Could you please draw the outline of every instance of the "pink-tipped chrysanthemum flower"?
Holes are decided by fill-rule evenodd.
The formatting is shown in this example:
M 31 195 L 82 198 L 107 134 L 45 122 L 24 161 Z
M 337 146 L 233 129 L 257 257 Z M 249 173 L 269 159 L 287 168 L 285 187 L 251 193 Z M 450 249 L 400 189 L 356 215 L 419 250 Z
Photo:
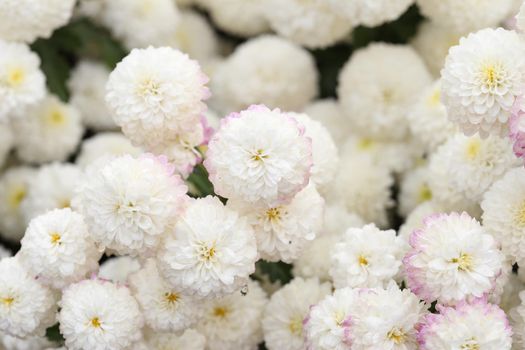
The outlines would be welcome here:
M 512 341 L 512 331 L 505 313 L 498 306 L 488 303 L 483 299 L 478 299 L 469 303 L 465 302 L 461 302 L 454 307 L 448 307 L 438 306 L 439 314 L 428 314 L 421 323 L 418 335 L 418 340 L 421 350 L 477 349 L 490 350 L 507 350 L 511 349 Z
M 513 145 L 513 150 L 515 155 L 525 161 L 525 100 L 522 95 L 516 101 L 513 106 L 512 111 L 511 117 L 509 123 L 509 136 Z
M 431 215 L 425 219 L 423 228 L 413 232 L 410 238 L 411 249 L 405 257 L 403 261 L 407 276 L 408 287 L 422 299 L 428 302 L 437 301 L 442 304 L 455 304 L 463 300 L 481 297 L 492 290 L 496 279 L 501 271 L 504 257 L 493 237 L 484 230 L 480 223 L 465 213 L 452 213 Z
M 224 197 L 250 203 L 260 203 L 268 205 L 275 205 L 287 202 L 297 193 L 306 186 L 310 177 L 310 170 L 312 166 L 312 149 L 311 140 L 304 135 L 304 129 L 298 124 L 296 120 L 277 109 L 272 110 L 262 105 L 255 105 L 238 113 L 234 113 L 222 120 L 220 128 L 212 138 L 209 143 L 207 158 L 204 163 L 210 174 L 210 180 L 214 184 L 216 193 Z

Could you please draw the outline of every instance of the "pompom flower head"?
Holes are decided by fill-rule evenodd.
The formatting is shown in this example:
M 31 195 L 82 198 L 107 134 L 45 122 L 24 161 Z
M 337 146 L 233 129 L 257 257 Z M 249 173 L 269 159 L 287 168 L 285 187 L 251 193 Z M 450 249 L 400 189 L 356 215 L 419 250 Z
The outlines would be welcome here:
M 194 324 L 202 314 L 202 309 L 200 303 L 190 296 L 182 293 L 176 288 L 172 288 L 160 275 L 157 268 L 155 260 L 150 259 L 145 264 L 143 268 L 129 277 L 130 287 L 135 298 L 139 303 L 147 325 L 151 329 L 158 332 L 178 332 L 188 328 Z
M 45 77 L 39 68 L 40 64 L 40 59 L 35 53 L 31 52 L 27 45 L 19 43 L 12 43 L 0 40 L 0 50 L 2 54 L 0 57 L 0 79 L 2 83 L 0 86 L 0 97 L 2 100 L 0 107 L 0 120 L 7 118 L 9 114 L 21 108 L 24 108 L 37 102 L 45 96 Z M 1 17 L 6 19 L 1 23 L 3 24 L 14 17 Z M 2 3 L 2 6 L 6 5 L 7 1 Z M 18 2 L 16 6 L 20 6 Z M 13 31 L 18 32 L 18 30 Z
M 35 218 L 31 221 L 21 242 L 20 260 L 32 275 L 38 276 L 40 282 L 56 288 L 62 288 L 70 284 L 81 280 L 98 268 L 98 260 L 102 254 L 92 240 L 82 216 L 68 208 L 63 209 L 55 209 Z
M 485 193 L 481 205 L 483 212 L 482 218 L 484 227 L 499 241 L 505 254 L 514 261 L 525 262 L 525 169 L 521 167 L 510 170 Z
M 301 350 L 305 348 L 303 322 L 309 311 L 310 307 L 316 304 L 327 295 L 331 293 L 330 283 L 319 283 L 319 280 L 314 278 L 309 279 L 296 278 L 273 294 L 266 308 L 262 322 L 264 333 L 265 344 L 271 350 Z
M 454 304 L 465 299 L 482 297 L 494 287 L 496 279 L 501 272 L 504 258 L 493 237 L 474 219 L 467 214 L 450 213 L 433 215 L 425 219 L 423 228 L 413 232 L 410 238 L 411 249 L 404 259 L 404 264 L 407 274 L 408 287 L 418 296 L 429 303 L 436 300 L 443 304 Z
M 247 282 L 249 275 L 255 271 L 255 262 L 258 256 L 254 233 L 246 218 L 241 217 L 234 211 L 225 207 L 218 198 L 209 196 L 192 202 L 178 221 L 172 231 L 168 232 L 157 253 L 157 258 L 160 274 L 173 286 L 180 287 L 183 291 L 201 298 L 210 297 L 219 297 L 239 289 Z
M 459 349 L 510 350 L 512 343 L 511 337 L 512 333 L 509 323 L 505 314 L 498 306 L 490 304 L 480 298 L 470 303 L 462 302 L 455 307 L 438 307 L 440 314 L 428 314 L 423 320 L 418 336 L 421 350 L 447 350 L 453 347 Z
M 403 250 L 403 245 L 401 239 L 397 238 L 394 230 L 383 231 L 379 230 L 373 223 L 360 228 L 350 228 L 342 238 L 341 242 L 334 246 L 330 274 L 333 279 L 335 287 L 340 288 L 349 287 L 356 288 L 360 287 L 365 288 L 380 287 L 387 284 L 399 271 Z
M 247 349 L 255 349 L 259 343 L 263 341 L 263 336 L 261 326 L 261 320 L 266 305 L 268 301 L 266 294 L 256 281 L 248 280 L 247 284 L 244 290 L 244 294 L 237 292 L 220 298 L 210 299 L 204 303 L 204 316 L 198 324 L 196 328 L 199 332 L 206 336 L 207 340 L 207 349 L 212 350 Z
M 150 47 L 146 49 L 135 49 L 121 61 L 110 75 L 106 88 L 106 101 L 112 112 L 115 121 L 122 129 L 124 133 L 136 145 L 151 151 L 164 148 L 177 140 L 180 136 L 193 131 L 200 122 L 200 117 L 206 107 L 203 101 L 210 94 L 204 84 L 209 80 L 201 71 L 198 63 L 179 51 L 168 47 L 155 48 Z
M 56 302 L 54 295 L 50 289 L 42 285 L 30 274 L 24 269 L 17 257 L 5 258 L 0 260 L 0 331 L 18 337 L 26 337 L 35 335 L 43 336 L 47 327 L 51 326 L 55 322 Z
M 273 205 L 288 201 L 308 183 L 312 161 L 311 140 L 304 136 L 304 129 L 292 118 L 282 113 L 277 109 L 271 110 L 263 106 L 253 106 L 248 109 L 231 115 L 222 121 L 220 128 L 211 139 L 208 146 L 207 158 L 204 163 L 210 174 L 210 180 L 214 185 L 216 193 L 224 197 L 237 199 L 249 203 L 261 203 Z
M 86 180 L 82 185 L 74 202 L 74 206 L 83 214 L 92 236 L 95 241 L 101 245 L 112 249 L 122 254 L 130 253 L 134 254 L 143 253 L 156 247 L 160 240 L 161 235 L 172 225 L 185 205 L 187 199 L 186 194 L 187 188 L 179 176 L 173 173 L 174 169 L 167 161 L 165 157 L 155 157 L 151 155 L 146 155 L 135 158 L 129 155 L 124 155 L 111 160 L 99 162 L 89 169 Z
M 273 206 L 248 206 L 244 203 L 233 200 L 227 205 L 247 217 L 255 232 L 259 252 L 262 258 L 271 261 L 278 261 L 291 262 L 299 257 L 304 248 L 314 239 L 321 229 L 323 220 L 324 200 L 317 191 L 314 185 L 310 184 L 295 196 L 290 203 Z
M 61 309 L 58 318 L 60 325 L 60 332 L 64 337 L 67 348 L 73 350 L 93 349 L 100 350 L 117 350 L 129 348 L 131 344 L 140 339 L 143 319 L 136 301 L 131 295 L 127 287 L 119 286 L 112 283 L 98 280 L 85 280 L 76 284 L 71 285 L 64 290 L 60 304 Z
M 472 135 L 477 132 L 484 138 L 490 134 L 501 135 L 505 133 L 515 99 L 523 93 L 522 89 L 525 84 L 525 58 L 519 53 L 525 51 L 525 44 L 516 32 L 505 30 L 501 28 L 495 29 L 487 28 L 461 39 L 459 45 L 451 48 L 442 72 L 442 99 L 448 111 L 448 117 L 460 127 L 465 134 Z

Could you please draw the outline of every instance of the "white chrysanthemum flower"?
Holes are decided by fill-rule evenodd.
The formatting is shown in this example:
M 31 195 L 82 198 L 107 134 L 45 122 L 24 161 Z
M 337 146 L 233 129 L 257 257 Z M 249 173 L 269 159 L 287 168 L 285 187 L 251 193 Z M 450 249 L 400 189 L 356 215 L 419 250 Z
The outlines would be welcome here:
M 329 185 L 333 180 L 338 167 L 339 160 L 338 155 L 338 149 L 328 131 L 321 123 L 311 118 L 306 114 L 294 113 L 287 113 L 297 120 L 300 125 L 305 129 L 304 135 L 312 140 L 312 150 L 313 164 L 311 170 L 311 176 L 310 181 L 314 183 L 320 192 L 324 193 Z
M 374 43 L 364 49 L 360 50 L 353 54 L 340 73 L 339 80 L 338 94 L 346 117 L 360 134 L 383 141 L 402 141 L 406 138 L 409 123 L 406 118 L 407 109 L 417 93 L 431 83 L 431 77 L 422 60 L 413 49 L 408 46 L 395 45 L 382 43 Z
M 56 306 L 56 302 L 55 297 L 51 290 L 37 282 L 37 280 L 24 269 L 16 257 L 0 259 L 0 331 L 15 336 L 23 338 L 34 335 L 43 336 L 47 328 L 54 324 L 55 320 Z
M 400 290 L 395 282 L 391 282 L 386 288 L 377 288 L 364 292 L 357 304 L 356 312 L 358 316 L 352 329 L 353 339 L 352 349 L 359 350 L 415 350 L 419 349 L 417 342 L 417 327 L 421 318 L 426 312 L 425 304 L 421 302 L 419 298 L 407 289 Z M 385 313 L 385 309 L 390 311 Z
M 35 174 L 35 170 L 27 167 L 12 167 L 5 172 L 0 179 L 0 218 L 0 235 L 4 238 L 17 243 L 23 237 L 27 222 L 24 217 L 21 205 L 27 196 L 29 188 L 29 185 Z
M 105 8 L 106 2 L 105 0 L 77 0 L 77 5 L 74 11 L 74 16 L 78 17 L 83 16 L 87 17 L 96 23 L 101 25 L 102 14 Z
M 117 286 L 112 283 L 98 280 L 87 280 L 71 285 L 63 291 L 58 318 L 60 325 L 60 332 L 64 337 L 67 348 L 71 350 L 96 349 L 100 350 L 107 349 L 117 350 L 126 349 L 133 343 L 141 338 L 141 329 L 143 325 L 143 319 L 136 301 L 131 295 L 127 287 Z
M 210 13 L 212 19 L 219 28 L 238 36 L 247 37 L 255 36 L 268 31 L 269 27 L 265 14 L 265 10 L 268 6 L 265 2 L 257 0 L 224 0 L 220 1 L 208 0 L 198 0 L 198 2 L 204 3 L 206 8 Z
M 374 163 L 370 156 L 362 155 L 343 155 L 340 161 L 340 167 L 332 186 L 329 198 L 336 201 L 338 200 L 342 202 L 349 212 L 355 213 L 361 217 L 367 222 L 374 222 L 380 227 L 384 227 L 388 225 L 387 209 L 392 206 L 393 203 L 390 197 L 390 188 L 393 184 L 393 178 L 389 171 L 385 167 Z
M 88 139 L 84 140 L 81 146 L 80 152 L 76 159 L 75 163 L 82 168 L 85 168 L 101 158 L 107 157 L 109 158 L 128 154 L 132 156 L 138 156 L 142 151 L 138 148 L 133 146 L 129 140 L 123 135 L 117 132 L 102 132 L 104 133 L 99 133 Z
M 30 179 L 27 194 L 21 203 L 21 209 L 27 224 L 33 218 L 55 208 L 63 208 L 70 207 L 72 199 L 83 179 L 83 173 L 77 166 L 66 163 L 53 163 L 41 167 L 37 170 L 36 175 Z
M 263 259 L 271 261 L 282 261 L 290 263 L 299 257 L 304 248 L 319 234 L 323 223 L 324 200 L 317 191 L 315 185 L 309 184 L 291 200 L 290 204 L 283 204 L 275 206 L 250 206 L 243 202 L 233 200 L 227 204 L 242 215 L 247 217 L 249 222 L 254 228 L 259 254 Z
M 311 140 L 304 136 L 304 129 L 298 124 L 296 120 L 282 113 L 277 109 L 271 110 L 263 106 L 253 106 L 248 109 L 231 115 L 222 121 L 221 126 L 210 141 L 208 145 L 207 158 L 204 163 L 210 174 L 210 180 L 214 185 L 216 193 L 224 197 L 241 200 L 249 203 L 260 202 L 269 205 L 278 205 L 284 201 L 288 201 L 308 183 L 312 161 Z
M 429 173 L 428 166 L 420 166 L 405 174 L 401 182 L 398 200 L 399 204 L 398 211 L 403 217 L 407 217 L 416 207 L 425 202 L 432 200 L 433 194 L 429 186 Z
M 148 332 L 146 335 L 146 340 L 143 348 L 133 349 L 134 350 L 164 350 L 168 349 L 173 350 L 205 350 L 206 346 L 206 338 L 199 332 L 193 329 L 187 329 L 180 335 L 173 333 L 154 333 Z
M 200 14 L 191 10 L 186 10 L 181 12 L 181 15 L 175 31 L 173 35 L 167 43 L 185 53 L 194 59 L 200 61 L 204 61 L 212 58 L 218 54 L 218 40 L 213 29 L 205 18 Z
M 305 278 L 316 277 L 323 281 L 327 281 L 331 280 L 329 273 L 333 248 L 341 239 L 346 230 L 350 228 L 356 228 L 364 226 L 365 222 L 358 216 L 347 211 L 345 207 L 340 203 L 336 203 L 327 206 L 324 213 L 323 227 L 319 236 L 304 249 L 299 258 L 294 261 L 293 272 L 294 276 L 300 276 Z
M 224 114 L 242 110 L 253 104 L 264 104 L 271 108 L 280 108 L 291 111 L 299 110 L 315 97 L 318 91 L 318 75 L 313 58 L 306 50 L 286 40 L 276 36 L 265 35 L 248 41 L 238 47 L 233 54 L 228 57 L 226 61 L 219 66 L 212 80 L 211 88 L 213 92 L 212 107 Z
M 430 21 L 424 21 L 419 27 L 416 35 L 411 42 L 411 44 L 416 50 L 425 62 L 430 72 L 436 77 L 440 77 L 440 72 L 443 67 L 450 48 L 451 47 L 458 44 L 460 39 L 463 34 L 451 29 L 450 27 L 441 25 Z
M 54 209 L 31 220 L 21 242 L 20 261 L 30 274 L 38 277 L 39 281 L 54 288 L 59 289 L 83 279 L 98 268 L 98 261 L 102 254 L 92 240 L 90 234 L 82 216 L 68 208 L 63 209 Z
M 185 291 L 201 297 L 222 296 L 241 288 L 247 281 L 249 275 L 255 271 L 255 262 L 258 258 L 255 235 L 246 218 L 240 216 L 232 210 L 225 207 L 218 198 L 209 196 L 192 202 L 178 221 L 172 231 L 168 232 L 157 253 L 159 270 L 172 286 L 177 286 Z
M 187 188 L 179 176 L 173 173 L 173 167 L 167 161 L 165 157 L 157 157 L 146 155 L 135 158 L 129 155 L 125 155 L 105 162 L 98 163 L 88 169 L 85 180 L 81 185 L 74 203 L 75 208 L 83 214 L 92 236 L 95 241 L 103 246 L 114 250 L 121 254 L 132 254 L 143 253 L 151 249 L 155 249 L 159 242 L 161 236 L 177 219 L 187 201 Z
M 12 255 L 11 251 L 6 248 L 2 245 L 0 245 L 0 260 L 8 257 L 12 256 Z
M 502 269 L 504 258 L 493 237 L 474 219 L 467 214 L 452 213 L 452 214 L 440 214 L 428 217 L 424 221 L 424 227 L 413 232 L 410 238 L 411 249 L 405 257 L 403 262 L 407 275 L 407 280 L 409 288 L 422 299 L 430 303 L 436 300 L 443 304 L 453 304 L 465 299 L 481 297 L 495 286 L 495 282 Z
M 0 168 L 2 167 L 7 159 L 12 148 L 14 143 L 14 135 L 11 129 L 10 124 L 6 121 L 0 120 Z
M 394 278 L 398 273 L 402 264 L 403 244 L 401 238 L 396 237 L 396 233 L 394 230 L 382 231 L 377 228 L 373 223 L 360 228 L 349 228 L 345 234 L 341 236 L 341 241 L 336 244 L 332 252 L 330 274 L 336 288 L 342 288 L 346 287 L 357 288 L 370 288 L 386 286 L 390 280 Z
M 262 323 L 264 334 L 265 345 L 270 350 L 304 350 L 305 344 L 303 330 L 303 321 L 308 314 L 310 307 L 316 304 L 327 295 L 331 293 L 331 285 L 328 283 L 321 284 L 318 279 L 309 279 L 295 278 L 281 289 L 274 293 L 266 307 Z
M 129 256 L 118 256 L 105 261 L 100 266 L 98 274 L 99 278 L 111 281 L 115 283 L 122 284 L 126 284 L 130 275 L 140 270 L 141 269 L 141 265 L 137 259 Z
M 525 51 L 525 44 L 517 33 L 500 28 L 496 29 L 487 28 L 461 39 L 459 45 L 451 48 L 442 73 L 442 100 L 447 108 L 449 119 L 458 124 L 465 134 L 472 135 L 478 132 L 483 138 L 490 134 L 503 135 L 507 133 L 507 127 L 513 105 L 517 97 L 521 95 L 525 81 L 525 57 L 518 52 Z M 496 7 L 500 7 L 499 2 Z
M 439 307 L 439 314 L 429 314 L 424 318 L 418 336 L 419 344 L 421 350 L 447 350 L 452 348 L 457 349 L 510 350 L 512 345 L 512 331 L 505 313 L 500 308 L 495 305 L 490 304 L 483 300 L 477 300 L 471 303 L 462 302 L 454 308 L 452 307 Z
M 355 14 L 351 15 L 349 12 L 356 6 L 346 6 L 345 11 L 341 11 L 343 0 L 330 1 L 320 0 L 269 0 L 266 4 L 266 15 L 271 27 L 281 36 L 289 39 L 301 45 L 311 48 L 322 48 L 334 44 L 345 37 L 351 30 L 357 24 Z
M 327 128 L 337 145 L 342 145 L 345 141 L 347 136 L 351 134 L 351 128 L 350 128 L 339 104 L 336 99 L 324 99 L 315 101 L 306 106 L 303 111 L 305 113 L 313 119 L 320 122 Z
M 429 166 L 429 182 L 430 188 L 437 201 L 445 204 L 452 205 L 464 202 L 471 203 L 479 203 L 483 195 L 493 183 L 503 176 L 510 168 L 520 165 L 520 160 L 514 155 L 509 139 L 504 139 L 494 136 L 484 139 L 476 135 L 469 137 L 458 134 L 437 149 L 430 159 Z
M 315 306 L 311 307 L 310 312 L 304 322 L 304 329 L 306 336 L 306 343 L 309 348 L 320 350 L 347 350 L 351 348 L 352 341 L 351 334 L 351 329 L 353 322 L 352 318 L 355 313 L 360 291 L 358 289 L 345 288 L 335 290 L 334 294 L 326 297 Z
M 82 116 L 82 120 L 86 127 L 96 130 L 108 130 L 115 129 L 116 125 L 105 102 L 105 86 L 108 80 L 110 72 L 107 67 L 100 63 L 88 60 L 83 60 L 77 64 L 75 68 L 72 70 L 71 75 L 68 81 L 68 86 L 71 93 L 70 103 L 78 109 Z
M 110 75 L 106 90 L 106 101 L 113 113 L 113 117 L 116 123 L 121 126 L 124 133 L 135 145 L 142 146 L 147 149 L 175 141 L 182 135 L 193 130 L 200 121 L 201 114 L 205 111 L 206 105 L 202 101 L 208 97 L 209 92 L 205 85 L 208 79 L 201 71 L 197 62 L 192 60 L 186 55 L 174 49 L 166 47 L 158 48 L 150 47 L 146 49 L 135 49 L 119 63 Z
M 2 101 L 0 108 L 0 120 L 4 119 L 11 113 L 31 105 L 45 97 L 45 78 L 39 67 L 40 65 L 40 59 L 35 53 L 31 52 L 26 44 L 6 42 L 0 39 L 0 51 L 3 53 L 0 57 L 0 80 L 2 83 L 0 86 L 0 97 Z M 8 16 L 0 15 L 0 17 L 4 19 L 0 25 L 0 34 L 2 31 L 1 26 L 12 20 L 20 21 L 19 16 Z M 6 0 L 0 6 L 0 14 L 3 8 L 7 3 L 16 2 L 16 7 L 21 6 L 19 1 Z M 21 27 L 14 32 L 20 32 Z
M 418 97 L 416 102 L 412 107 L 407 115 L 410 130 L 413 137 L 418 144 L 422 146 L 427 153 L 433 152 L 449 138 L 453 136 L 458 130 L 457 126 L 448 119 L 447 111 L 441 100 L 441 83 L 439 79 L 432 85 L 426 88 Z
M 0 5 L 0 18 L 2 18 L 0 25 L 0 38 L 11 41 L 19 41 L 31 43 L 38 38 L 48 38 L 55 29 L 64 25 L 68 22 L 71 17 L 76 0 L 49 0 L 45 2 L 29 0 L 4 0 Z
M 484 227 L 501 243 L 503 252 L 514 261 L 523 261 L 525 258 L 525 171 L 523 167 L 510 170 L 485 193 L 481 205 L 483 212 L 482 218 Z
M 372 159 L 373 163 L 394 173 L 398 174 L 402 174 L 408 170 L 413 168 L 423 156 L 423 150 L 419 147 L 415 147 L 412 140 L 406 140 L 402 142 L 387 142 L 378 140 L 365 136 L 353 134 L 346 135 L 346 142 L 340 148 L 340 153 L 342 157 L 348 156 L 363 155 Z
M 108 1 L 104 1 L 104 9 L 101 13 L 101 19 L 104 25 L 108 27 L 115 37 L 123 41 L 127 48 L 131 49 L 139 47 L 145 47 L 149 45 L 161 45 L 175 32 L 179 17 L 179 12 L 173 0 L 150 0 L 146 1 L 138 0 L 112 0 Z
M 12 122 L 13 132 L 18 135 L 23 135 L 25 136 L 15 138 L 15 148 L 17 156 L 24 162 L 33 163 L 44 163 L 54 161 L 65 161 L 76 149 L 83 135 L 83 128 L 80 114 L 76 108 L 68 104 L 61 102 L 56 96 L 49 95 L 39 103 L 32 106 L 17 113 L 22 113 L 20 117 L 13 118 Z
M 201 303 L 194 298 L 183 293 L 177 288 L 171 287 L 160 275 L 155 261 L 150 259 L 145 264 L 143 268 L 137 272 L 129 276 L 129 283 L 133 295 L 140 305 L 147 326 L 157 332 L 179 332 L 192 326 L 198 319 L 201 315 Z
M 465 0 L 461 1 L 451 0 L 415 0 L 424 16 L 436 23 L 462 33 L 466 33 L 488 27 L 495 27 L 506 18 L 513 0 L 502 0 L 495 2 L 491 0 Z
M 361 0 L 355 5 L 357 8 L 357 22 L 368 27 L 375 27 L 384 23 L 395 20 L 403 14 L 414 2 L 414 0 L 383 0 L 375 1 Z
M 243 292 L 237 292 L 220 298 L 208 300 L 204 305 L 205 310 L 203 318 L 197 325 L 196 329 L 206 337 L 207 341 L 207 349 L 212 350 L 248 350 L 257 348 L 257 346 L 263 339 L 263 334 L 261 325 L 261 321 L 265 307 L 268 301 L 267 296 L 257 282 L 249 280 Z

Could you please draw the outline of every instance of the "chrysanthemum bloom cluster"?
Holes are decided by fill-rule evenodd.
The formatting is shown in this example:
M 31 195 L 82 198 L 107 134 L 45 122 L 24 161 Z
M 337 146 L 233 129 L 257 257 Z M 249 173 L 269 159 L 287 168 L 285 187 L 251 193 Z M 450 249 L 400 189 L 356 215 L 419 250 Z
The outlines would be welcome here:
M 523 36 L 525 8 L 518 0 L 351 0 L 49 0 L 45 2 L 3 0 L 0 9 L 0 349 L 51 350 L 255 350 L 497 350 L 524 349 L 525 339 L 525 142 L 525 47 Z M 71 23 L 47 38 L 73 16 Z

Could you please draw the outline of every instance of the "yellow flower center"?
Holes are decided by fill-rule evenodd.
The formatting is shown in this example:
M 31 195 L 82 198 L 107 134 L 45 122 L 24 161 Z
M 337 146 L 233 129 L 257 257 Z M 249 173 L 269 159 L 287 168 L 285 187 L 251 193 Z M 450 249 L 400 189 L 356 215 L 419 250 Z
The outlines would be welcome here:
M 19 67 L 15 67 L 8 70 L 7 79 L 8 84 L 12 87 L 16 87 L 21 85 L 24 82 L 26 74 L 24 70 L 23 69 Z
M 10 206 L 10 207 L 15 209 L 19 207 L 21 203 L 26 196 L 27 192 L 26 188 L 22 186 L 19 186 L 11 191 L 8 198 L 8 202 Z
M 98 317 L 95 317 L 91 319 L 90 323 L 92 327 L 96 328 L 100 328 L 102 324 L 99 319 Z
M 58 204 L 58 208 L 62 209 L 67 208 L 69 208 L 71 204 L 70 199 L 63 199 L 61 200 L 60 200 Z
M 291 319 L 288 325 L 289 331 L 294 335 L 298 335 L 298 336 L 302 334 L 303 326 L 303 318 L 298 316 Z
M 0 301 L 3 305 L 8 307 L 12 305 L 15 299 L 12 297 L 11 297 L 7 296 L 9 297 L 4 297 L 0 298 Z
M 482 77 L 482 81 L 487 88 L 491 89 L 496 88 L 502 84 L 502 78 L 503 80 L 502 71 L 502 66 L 499 64 L 489 63 L 482 66 L 481 71 Z
M 453 258 L 450 262 L 458 265 L 458 270 L 465 271 L 470 271 L 473 267 L 473 256 L 467 253 L 460 253 L 459 257 L 455 258 Z
M 524 201 L 519 208 L 515 216 L 515 223 L 519 226 L 521 227 L 525 227 L 525 201 Z
M 361 266 L 368 266 L 369 263 L 366 257 L 362 255 L 361 254 L 358 258 L 358 261 Z
M 229 312 L 229 310 L 228 309 L 224 307 L 218 307 L 220 306 L 216 307 L 215 307 L 213 311 L 213 315 L 216 317 L 223 318 L 225 318 Z
M 198 249 L 198 253 L 201 260 L 202 261 L 206 262 L 210 262 L 216 255 L 216 248 L 214 244 L 210 246 L 204 243 L 201 243 Z
M 252 155 L 251 159 L 255 161 L 262 161 L 265 159 L 269 158 L 269 156 L 263 152 L 265 151 L 260 149 L 259 149 Z
M 266 211 L 266 214 L 269 220 L 272 221 L 276 221 L 280 220 L 281 216 L 281 211 L 279 207 L 274 207 L 276 208 L 271 208 Z
M 50 241 L 52 244 L 53 245 L 57 245 L 61 244 L 60 239 L 61 241 L 61 236 L 60 234 L 56 232 L 52 232 L 51 234 L 50 232 Z
M 367 138 L 363 138 L 359 140 L 357 144 L 357 148 L 360 150 L 368 150 L 372 148 L 375 144 L 375 142 L 371 139 Z
M 460 350 L 480 350 L 480 346 L 474 338 L 472 338 L 467 341 L 467 342 L 462 345 L 461 344 Z
M 419 200 L 422 202 L 428 201 L 432 199 L 432 192 L 428 185 L 426 184 L 424 184 L 420 187 L 419 192 Z
M 393 91 L 389 89 L 386 89 L 382 91 L 382 94 L 383 100 L 385 103 L 389 103 L 393 101 L 394 99 L 394 91 Z
M 147 79 L 146 79 L 139 85 L 138 90 L 139 95 L 143 97 L 151 96 L 155 96 L 159 94 L 160 92 L 160 85 L 156 82 L 149 78 Z
M 475 158 L 479 153 L 481 149 L 481 143 L 480 139 L 476 138 L 473 138 L 468 141 L 466 148 L 466 157 L 471 160 Z
M 58 126 L 63 125 L 66 121 L 66 117 L 64 113 L 58 108 L 54 108 L 48 115 L 46 119 L 48 123 L 49 124 L 53 126 Z
M 166 301 L 170 304 L 174 304 L 175 303 L 179 300 L 179 296 L 175 293 L 171 293 L 167 292 L 166 294 L 165 292 L 165 297 Z
M 436 89 L 430 96 L 428 99 L 428 105 L 433 107 L 436 106 L 440 105 L 441 101 L 441 93 L 440 89 Z
M 395 344 L 397 345 L 402 344 L 406 342 L 407 336 L 405 332 L 402 329 L 394 328 L 387 333 L 387 338 Z

